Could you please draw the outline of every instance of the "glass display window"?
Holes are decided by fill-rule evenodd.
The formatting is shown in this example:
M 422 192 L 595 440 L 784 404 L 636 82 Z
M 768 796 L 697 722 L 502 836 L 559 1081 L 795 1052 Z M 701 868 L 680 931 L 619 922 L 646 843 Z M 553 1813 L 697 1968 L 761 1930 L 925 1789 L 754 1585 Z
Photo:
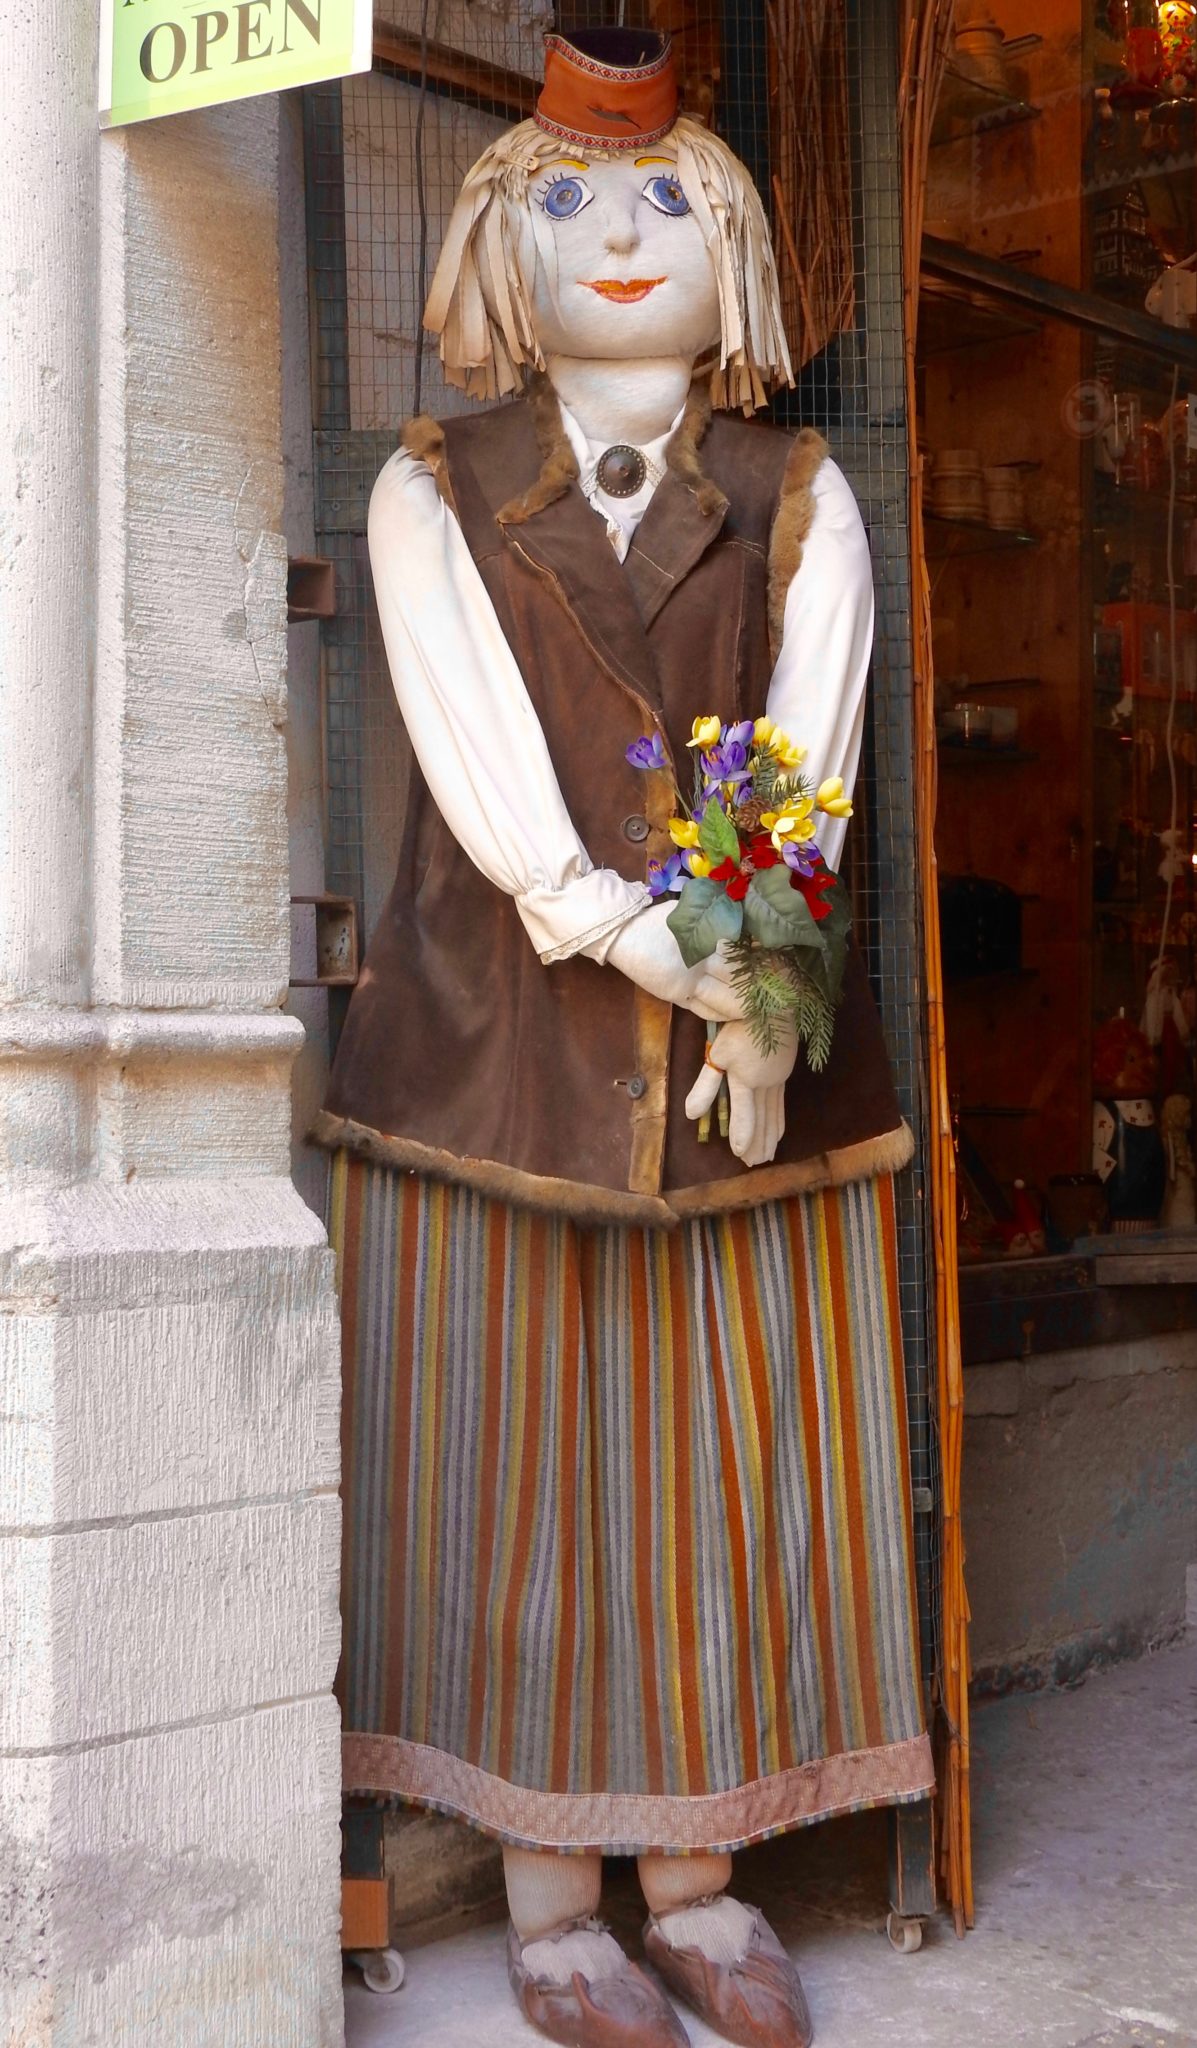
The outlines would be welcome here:
M 1197 976 L 1197 8 L 1174 0 L 958 1 L 954 43 L 931 146 L 919 342 L 920 424 L 933 606 L 939 784 L 937 825 L 949 1070 L 959 1142 L 962 1259 L 1027 1257 L 1085 1242 L 1099 1231 L 1150 1235 L 1188 1215 Z

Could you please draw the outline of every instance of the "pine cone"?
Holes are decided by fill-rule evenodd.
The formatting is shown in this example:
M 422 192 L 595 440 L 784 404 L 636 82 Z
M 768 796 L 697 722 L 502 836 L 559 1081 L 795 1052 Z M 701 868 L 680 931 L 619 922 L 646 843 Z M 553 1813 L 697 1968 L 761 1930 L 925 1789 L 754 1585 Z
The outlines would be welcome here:
M 760 828 L 762 814 L 773 807 L 770 800 L 763 797 L 752 797 L 737 805 L 733 813 L 733 821 L 738 830 L 744 834 L 756 833 Z

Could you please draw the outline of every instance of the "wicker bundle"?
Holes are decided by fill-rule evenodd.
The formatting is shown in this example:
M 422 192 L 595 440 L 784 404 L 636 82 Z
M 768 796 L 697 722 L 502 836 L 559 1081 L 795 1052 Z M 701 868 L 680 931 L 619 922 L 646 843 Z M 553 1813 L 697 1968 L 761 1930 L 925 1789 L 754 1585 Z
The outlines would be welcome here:
M 846 55 L 845 0 L 766 0 L 774 113 L 772 148 L 776 249 L 785 322 L 796 362 L 801 366 L 852 323 L 854 312 L 854 271 L 849 116 Z
M 925 935 L 931 1131 L 932 1230 L 936 1291 L 935 1322 L 942 1503 L 941 1646 L 936 1681 L 940 1859 L 947 1894 L 960 1933 L 973 1922 L 970 1813 L 968 1612 L 961 1517 L 963 1389 L 956 1241 L 957 1205 L 954 1140 L 947 1077 L 937 872 L 934 845 L 937 775 L 930 593 L 923 523 L 922 465 L 916 437 L 915 354 L 925 192 L 932 121 L 952 38 L 953 0 L 903 0 L 904 56 L 899 103 L 904 205 L 904 337 L 906 365 L 915 688 L 915 786 Z

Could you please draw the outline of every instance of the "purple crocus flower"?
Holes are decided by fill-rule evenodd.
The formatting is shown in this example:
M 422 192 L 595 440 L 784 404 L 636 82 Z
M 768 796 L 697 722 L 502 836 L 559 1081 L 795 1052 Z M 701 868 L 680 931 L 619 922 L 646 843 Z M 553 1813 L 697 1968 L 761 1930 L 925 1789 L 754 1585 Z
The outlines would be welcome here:
M 674 853 L 665 863 L 651 859 L 648 864 L 647 881 L 650 896 L 655 900 L 671 893 L 679 893 L 688 877 L 680 853 Z
M 753 720 L 739 722 L 725 728 L 722 736 L 724 744 L 731 743 L 743 747 L 747 750 L 751 748 L 755 734 L 755 724 Z
M 814 874 L 821 861 L 821 854 L 816 842 L 812 839 L 800 844 L 792 840 L 787 840 L 782 849 L 782 859 L 788 867 L 807 878 Z
M 659 733 L 654 732 L 651 736 L 640 737 L 626 749 L 626 759 L 633 767 L 643 770 L 666 769 L 669 765 Z
M 715 786 L 726 784 L 742 785 L 750 780 L 747 746 L 736 739 L 727 739 L 717 747 L 704 751 L 701 757 L 703 770 L 709 784 Z

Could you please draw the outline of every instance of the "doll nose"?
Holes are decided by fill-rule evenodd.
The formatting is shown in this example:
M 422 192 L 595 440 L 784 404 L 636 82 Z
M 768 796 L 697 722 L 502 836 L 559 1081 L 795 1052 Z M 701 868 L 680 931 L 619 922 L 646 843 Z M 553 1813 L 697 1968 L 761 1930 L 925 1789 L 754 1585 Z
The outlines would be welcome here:
M 604 243 L 607 250 L 613 254 L 629 254 L 639 245 L 640 237 L 632 204 L 609 199 L 605 203 L 603 219 Z

